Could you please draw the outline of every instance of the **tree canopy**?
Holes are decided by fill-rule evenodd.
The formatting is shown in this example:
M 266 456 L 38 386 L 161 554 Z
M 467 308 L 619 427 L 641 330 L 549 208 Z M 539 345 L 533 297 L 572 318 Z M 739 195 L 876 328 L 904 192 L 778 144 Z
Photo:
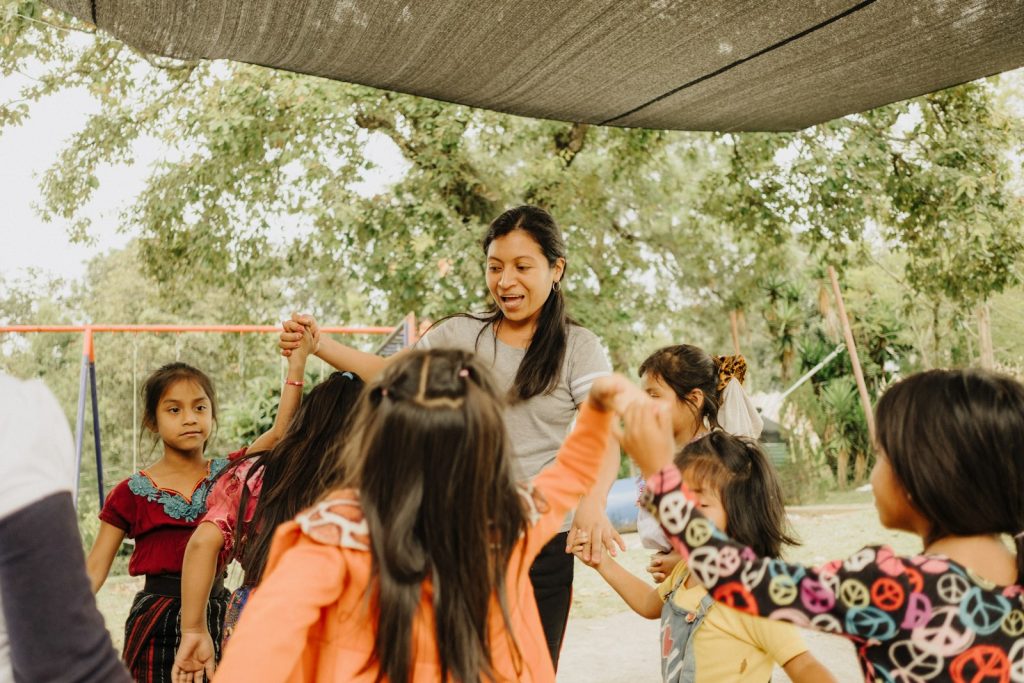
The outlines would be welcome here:
M 836 341 L 834 315 L 819 297 L 827 263 L 842 269 L 858 337 L 880 369 L 889 357 L 898 369 L 971 361 L 973 309 L 1019 284 L 1024 212 L 1020 178 L 1024 130 L 1011 96 L 1022 88 L 1019 74 L 977 81 L 788 134 L 712 134 L 609 128 L 526 119 L 239 63 L 170 60 L 142 53 L 34 0 L 0 0 L 0 75 L 30 74 L 17 102 L 0 103 L 0 134 L 14 134 L 34 103 L 64 89 L 85 88 L 98 102 L 40 181 L 42 216 L 70 221 L 74 239 L 87 240 L 92 229 L 85 209 L 99 186 L 99 168 L 131 161 L 139 139 L 156 138 L 167 152 L 157 164 L 144 170 L 144 188 L 120 218 L 121 229 L 134 238 L 129 250 L 98 260 L 79 289 L 61 295 L 39 283 L 7 283 L 0 318 L 18 322 L 48 318 L 116 321 L 267 322 L 293 307 L 313 311 L 326 322 L 392 323 L 408 311 L 431 318 L 487 305 L 479 241 L 489 220 L 511 205 L 533 202 L 550 210 L 564 229 L 569 249 L 567 288 L 574 317 L 601 334 L 618 369 L 631 369 L 658 344 L 685 341 L 725 352 L 732 310 L 745 321 L 744 346 L 760 388 L 790 380 L 811 361 L 813 344 Z M 362 182 L 375 163 L 366 145 L 373 137 L 389 140 L 407 165 L 399 180 L 374 195 Z M 119 300 L 97 286 L 121 269 L 133 272 Z

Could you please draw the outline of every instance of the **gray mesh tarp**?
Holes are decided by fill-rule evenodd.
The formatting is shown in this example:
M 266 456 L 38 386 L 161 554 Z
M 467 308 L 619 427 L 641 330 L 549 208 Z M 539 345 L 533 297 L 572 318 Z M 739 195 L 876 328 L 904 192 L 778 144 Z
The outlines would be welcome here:
M 49 4 L 93 23 L 129 44 L 152 53 L 183 58 L 226 58 L 533 117 L 628 126 L 699 130 L 791 130 L 1024 65 L 1024 0 L 374 0 L 50 0 Z

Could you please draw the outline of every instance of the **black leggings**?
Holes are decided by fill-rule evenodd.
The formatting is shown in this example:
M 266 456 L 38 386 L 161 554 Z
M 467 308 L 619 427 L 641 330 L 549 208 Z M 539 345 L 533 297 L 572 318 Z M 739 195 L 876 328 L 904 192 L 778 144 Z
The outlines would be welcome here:
M 561 532 L 545 545 L 539 553 L 529 571 L 531 581 L 545 637 L 554 667 L 557 671 L 559 654 L 567 623 L 572 595 L 572 586 L 574 571 L 574 556 L 565 552 L 568 532 Z

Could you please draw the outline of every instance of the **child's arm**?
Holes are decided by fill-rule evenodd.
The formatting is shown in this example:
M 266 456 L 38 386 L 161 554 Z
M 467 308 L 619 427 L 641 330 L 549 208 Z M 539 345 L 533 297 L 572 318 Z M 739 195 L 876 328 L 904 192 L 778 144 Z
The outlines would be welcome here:
M 206 613 L 210 592 L 216 575 L 218 556 L 224 545 L 224 537 L 214 523 L 205 522 L 200 524 L 193 533 L 187 545 L 184 556 L 181 580 L 181 639 L 172 670 L 172 676 L 176 681 L 179 673 L 205 672 L 208 680 L 214 673 L 214 644 L 207 626 Z
M 626 409 L 621 443 L 648 478 L 644 495 L 646 507 L 658 518 L 675 549 L 680 553 L 694 575 L 718 601 L 756 616 L 779 618 L 803 627 L 844 634 L 861 641 L 890 639 L 908 619 L 920 617 L 911 593 L 920 591 L 922 576 L 910 561 L 897 557 L 889 547 L 865 548 L 843 561 L 834 561 L 816 569 L 787 563 L 779 559 L 758 557 L 753 550 L 730 539 L 703 515 L 683 483 L 679 470 L 671 464 L 672 440 L 670 418 L 645 398 Z
M 587 560 L 583 557 L 586 543 L 582 540 L 577 540 L 572 550 L 573 554 L 586 564 L 596 569 L 603 578 L 637 614 L 649 619 L 658 619 L 662 611 L 663 601 L 657 588 L 652 589 L 650 585 L 624 568 L 615 560 L 611 557 L 606 555 L 598 561 Z
M 282 388 L 278 409 L 272 427 L 266 432 L 260 435 L 248 448 L 248 452 L 257 452 L 272 449 L 284 435 L 301 402 L 305 368 L 308 355 L 316 347 L 311 330 L 302 327 L 302 331 L 296 347 L 289 355 L 286 382 Z M 287 382 L 296 382 L 299 384 L 291 384 Z
M 258 589 L 252 592 L 217 672 L 216 683 L 289 680 L 309 646 L 309 631 L 321 618 L 323 608 L 339 600 L 347 580 L 347 567 L 341 550 L 312 540 L 304 535 L 296 523 L 287 523 L 278 528 L 264 578 Z
M 99 530 L 93 545 L 86 560 L 86 570 L 90 581 L 91 589 L 94 594 L 101 588 L 108 576 L 110 568 L 118 550 L 126 535 L 125 531 L 106 522 L 100 521 Z
M 318 324 L 312 316 L 293 314 L 292 320 L 284 322 L 284 331 L 280 336 L 279 346 L 283 355 L 288 356 L 296 350 L 301 342 L 303 329 L 307 329 L 312 333 L 314 340 L 314 354 L 338 370 L 353 372 L 366 382 L 370 382 L 387 366 L 403 355 L 403 351 L 385 358 L 372 353 L 364 352 L 338 342 L 330 338 L 320 336 Z
M 835 683 L 836 680 L 829 670 L 820 663 L 808 650 L 789 660 L 783 665 L 783 669 L 793 683 Z

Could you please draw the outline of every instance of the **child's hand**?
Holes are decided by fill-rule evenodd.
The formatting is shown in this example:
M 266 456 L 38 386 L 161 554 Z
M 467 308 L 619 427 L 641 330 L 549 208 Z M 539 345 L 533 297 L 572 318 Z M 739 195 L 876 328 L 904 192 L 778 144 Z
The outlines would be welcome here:
M 290 362 L 300 364 L 304 364 L 308 356 L 316 352 L 317 348 L 317 344 L 309 327 L 301 326 L 301 337 L 298 341 L 298 348 L 291 350 Z
M 583 563 L 593 568 L 598 568 L 607 555 L 603 553 L 592 556 L 588 556 L 585 552 L 589 539 L 587 532 L 581 529 L 575 529 L 570 532 L 571 536 L 569 540 L 570 552 L 578 558 Z
M 673 551 L 660 551 L 652 555 L 646 571 L 651 574 L 654 581 L 659 584 L 665 580 L 671 573 L 675 567 L 682 559 L 681 555 L 677 552 Z
M 210 635 L 205 629 L 201 632 L 182 631 L 179 645 L 172 668 L 172 680 L 194 682 L 211 681 L 215 671 L 214 646 Z
M 671 418 L 664 405 L 654 401 L 644 394 L 630 403 L 623 414 L 623 428 L 615 430 L 616 436 L 624 450 L 637 464 L 645 477 L 656 473 L 672 462 L 674 446 Z
M 622 414 L 631 401 L 644 396 L 642 390 L 621 374 L 616 373 L 595 379 L 588 396 L 591 403 L 594 407 L 605 412 L 612 411 Z
M 282 351 L 282 355 L 287 357 L 291 355 L 294 350 L 301 348 L 304 343 L 304 335 L 307 330 L 312 338 L 312 346 L 308 354 L 316 354 L 319 348 L 320 332 L 318 324 L 312 316 L 293 313 L 291 319 L 282 322 L 283 330 L 279 339 L 279 347 Z

